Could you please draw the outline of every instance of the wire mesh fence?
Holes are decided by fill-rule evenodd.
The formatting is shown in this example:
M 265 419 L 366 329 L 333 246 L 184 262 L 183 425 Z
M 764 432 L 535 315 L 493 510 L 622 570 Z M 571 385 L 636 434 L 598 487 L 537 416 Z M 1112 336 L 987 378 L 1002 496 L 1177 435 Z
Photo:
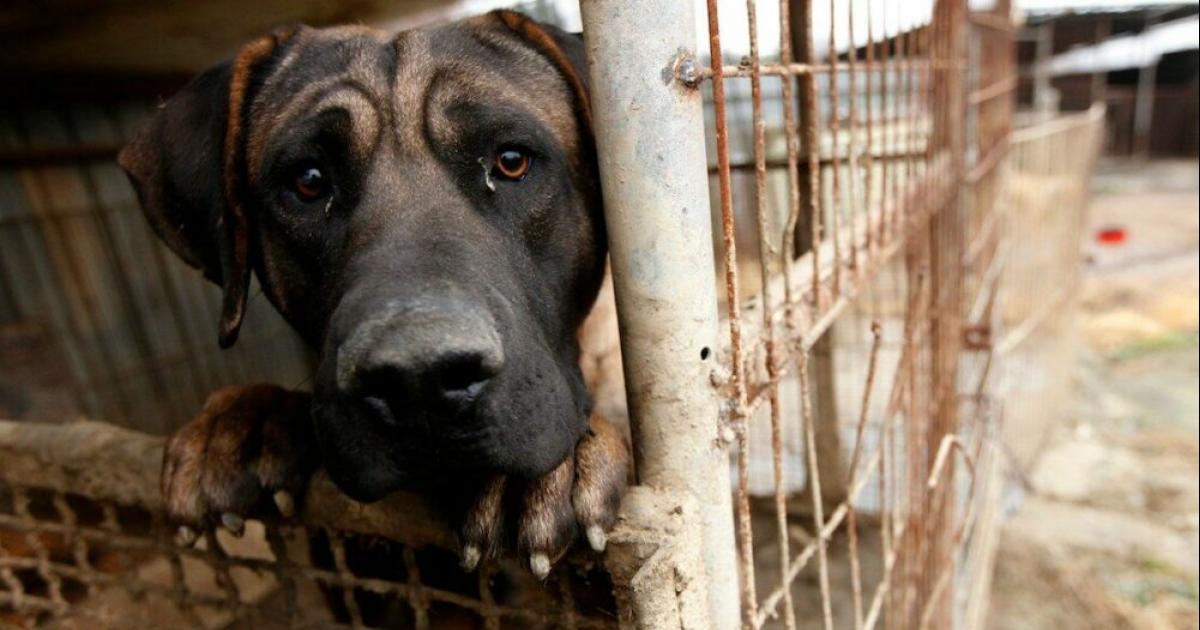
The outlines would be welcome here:
M 721 628 L 720 617 L 686 611 L 731 596 L 742 627 L 980 627 L 985 611 L 1001 492 L 999 347 L 1017 347 L 1047 305 L 1047 287 L 1071 284 L 1082 189 L 1095 139 L 1068 164 L 1047 158 L 1080 133 L 1077 124 L 1010 135 L 1013 30 L 1007 1 L 979 8 L 960 0 L 938 0 L 922 6 L 877 0 L 779 1 L 770 30 L 758 18 L 767 3 L 706 2 L 709 68 L 693 53 L 679 82 L 660 89 L 698 90 L 703 96 L 716 265 L 685 271 L 719 289 L 720 343 L 701 351 L 705 382 L 719 401 L 721 417 L 701 426 L 734 483 L 714 486 L 732 500 L 736 574 L 704 576 L 710 539 L 695 532 L 725 506 L 699 506 L 683 495 L 650 493 L 665 465 L 701 459 L 657 461 L 649 445 L 639 443 L 639 476 L 605 557 L 577 553 L 544 584 L 500 563 L 473 575 L 458 571 L 451 531 L 414 497 L 400 496 L 370 507 L 350 502 L 322 478 L 314 482 L 299 520 L 286 525 L 253 521 L 243 540 L 210 533 L 196 550 L 176 547 L 161 519 L 157 483 L 161 441 L 94 422 L 56 427 L 0 423 L 0 624 L 75 627 L 154 625 L 293 627 L 340 625 L 382 627 L 659 627 L 647 619 L 690 619 Z M 85 329 L 61 306 L 99 288 L 42 273 L 46 286 L 63 286 L 62 299 L 46 301 L 76 347 Z M 744 11 L 749 50 L 742 59 L 721 46 L 732 4 Z M 0 228 L 42 231 L 67 219 L 13 218 Z M 634 379 L 631 404 L 635 426 L 649 413 Z M 1071 198 L 1071 212 L 1055 213 L 1046 186 Z M 625 337 L 625 355 L 643 356 L 644 336 Z M 678 475 L 723 480 L 721 474 L 695 467 Z M 79 211 L 89 221 L 111 221 L 93 205 Z M 613 260 L 619 299 L 620 303 L 624 268 Z M 121 375 L 106 363 L 84 373 Z M 5 268 L 14 277 L 28 277 L 6 257 Z M 662 58 L 642 64 L 657 78 Z M 135 302 L 147 289 L 136 286 L 126 292 Z M 187 316 L 167 308 L 163 322 Z M 210 338 L 205 318 L 195 339 Z M 721 584 L 736 584 L 736 592 L 717 593 Z
M 1021 248 L 1027 255 L 1012 259 L 1006 268 L 1003 318 L 1010 330 L 997 347 L 1000 352 L 1012 351 L 1056 313 L 1069 312 L 1062 307 L 1079 291 L 1079 265 L 1090 178 L 1103 139 L 1104 107 L 1095 107 L 1087 111 L 1059 117 L 1014 131 L 1007 163 L 1005 194 L 1002 203 L 1011 242 L 1027 244 Z
M 996 278 L 988 279 L 995 173 L 1007 138 L 1008 96 L 1014 85 L 1007 5 L 972 13 L 964 3 L 936 2 L 922 9 L 873 2 L 780 3 L 778 59 L 763 59 L 757 39 L 756 2 L 746 2 L 751 53 L 740 64 L 713 69 L 712 88 L 724 264 L 728 421 L 735 436 L 736 510 L 743 626 L 824 627 L 950 627 L 965 609 L 955 590 L 978 523 L 978 468 L 995 425 L 987 384 L 989 308 L 967 309 L 972 302 L 989 303 Z M 740 201 L 733 194 L 727 125 L 726 82 L 749 81 L 752 98 L 753 165 L 755 187 Z M 766 82 L 780 83 L 785 168 L 786 203 L 772 203 L 767 163 L 784 161 L 769 154 L 761 95 Z M 707 4 L 712 59 L 722 59 L 719 6 Z M 758 237 L 750 256 L 739 256 L 739 223 Z M 737 221 L 746 208 L 757 220 Z
M 617 625 L 611 582 L 595 555 L 579 554 L 542 584 L 521 568 L 493 563 L 472 574 L 459 569 L 452 530 L 416 497 L 400 494 L 368 507 L 348 500 L 324 478 L 314 480 L 299 519 L 286 524 L 251 521 L 240 538 L 223 531 L 210 531 L 194 549 L 174 542 L 174 528 L 163 521 L 158 485 L 162 439 L 101 423 L 85 422 L 59 426 L 0 423 L 0 584 L 0 627 L 128 628 L 135 627 L 257 628 L 352 627 L 420 628 L 455 627 L 608 628 Z
M 994 340 L 1004 368 L 999 387 L 1006 402 L 1004 431 L 1017 469 L 1027 472 L 1037 448 L 1070 398 L 1078 343 L 1077 306 L 1082 278 L 1080 264 L 1088 206 L 1090 176 L 1105 136 L 1105 109 L 1100 106 L 1084 112 L 1063 115 L 1014 131 L 1005 165 L 1005 184 L 998 205 L 1003 221 L 1005 261 L 1000 282 L 1003 292 L 996 318 L 1003 333 Z

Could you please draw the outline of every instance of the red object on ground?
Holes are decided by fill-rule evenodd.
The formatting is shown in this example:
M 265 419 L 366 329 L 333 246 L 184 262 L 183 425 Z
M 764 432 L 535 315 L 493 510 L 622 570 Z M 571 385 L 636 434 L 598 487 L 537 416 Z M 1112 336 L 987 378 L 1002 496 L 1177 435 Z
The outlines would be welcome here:
M 1125 243 L 1128 235 L 1127 230 L 1123 227 L 1105 227 L 1098 231 L 1096 238 L 1099 243 L 1107 245 L 1119 245 Z

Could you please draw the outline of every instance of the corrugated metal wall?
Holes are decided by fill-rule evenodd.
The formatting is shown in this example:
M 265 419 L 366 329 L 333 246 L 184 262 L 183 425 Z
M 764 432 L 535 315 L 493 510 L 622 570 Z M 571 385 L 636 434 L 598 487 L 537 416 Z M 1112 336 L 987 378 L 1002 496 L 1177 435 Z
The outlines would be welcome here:
M 148 102 L 113 105 L 27 105 L 0 110 L 0 336 L 0 388 L 0 415 L 40 421 L 60 421 L 81 415 L 155 433 L 170 431 L 196 411 L 209 391 L 223 385 L 263 380 L 298 387 L 306 383 L 310 363 L 300 342 L 255 288 L 239 343 L 223 352 L 216 345 L 219 291 L 167 251 L 146 225 L 127 179 L 114 162 L 115 152 L 153 107 Z

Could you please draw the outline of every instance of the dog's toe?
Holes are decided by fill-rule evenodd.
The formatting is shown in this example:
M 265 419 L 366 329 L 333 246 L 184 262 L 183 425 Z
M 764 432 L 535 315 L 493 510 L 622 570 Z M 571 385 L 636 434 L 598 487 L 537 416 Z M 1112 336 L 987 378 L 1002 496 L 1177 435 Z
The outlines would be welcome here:
M 506 477 L 502 475 L 496 475 L 485 482 L 474 502 L 467 508 L 460 530 L 460 538 L 462 543 L 461 558 L 461 565 L 464 570 L 471 571 L 477 567 L 481 559 L 493 557 L 499 549 L 504 527 L 504 514 L 503 505 L 508 485 Z
M 589 434 L 577 445 L 575 453 L 575 480 L 572 492 L 572 502 L 576 518 L 585 535 L 590 547 L 597 552 L 603 551 L 607 541 L 607 533 L 616 521 L 621 497 L 627 485 L 631 468 L 629 449 L 622 433 L 617 427 L 599 417 L 592 417 Z
M 530 569 L 540 579 L 546 577 L 552 564 L 564 554 L 576 535 L 577 529 L 576 520 L 571 504 L 571 489 L 575 480 L 574 459 L 569 458 L 549 473 L 529 483 L 522 498 L 518 529 L 518 550 L 522 556 L 529 558 Z

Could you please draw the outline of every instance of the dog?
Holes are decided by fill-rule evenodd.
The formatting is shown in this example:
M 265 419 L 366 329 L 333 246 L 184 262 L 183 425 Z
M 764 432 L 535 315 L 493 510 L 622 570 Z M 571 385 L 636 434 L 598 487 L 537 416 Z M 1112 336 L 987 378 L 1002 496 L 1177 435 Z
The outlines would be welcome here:
M 592 548 L 602 551 L 632 465 L 624 430 L 596 414 L 587 381 L 610 359 L 581 356 L 581 335 L 605 279 L 607 248 L 581 38 L 507 10 L 390 35 L 365 27 L 285 28 L 246 44 L 232 60 L 201 73 L 169 100 L 118 155 L 152 227 L 172 251 L 223 289 L 218 343 L 225 348 L 236 341 L 252 273 L 275 308 L 318 354 L 312 393 L 265 384 L 215 391 L 199 414 L 168 439 L 161 483 L 168 517 L 188 543 L 198 528 L 219 524 L 238 532 L 245 518 L 270 506 L 287 517 L 318 465 L 350 498 L 369 503 L 401 488 L 433 490 L 458 518 L 462 566 L 472 570 L 482 559 L 514 548 L 537 576 L 544 577 L 582 531 Z

